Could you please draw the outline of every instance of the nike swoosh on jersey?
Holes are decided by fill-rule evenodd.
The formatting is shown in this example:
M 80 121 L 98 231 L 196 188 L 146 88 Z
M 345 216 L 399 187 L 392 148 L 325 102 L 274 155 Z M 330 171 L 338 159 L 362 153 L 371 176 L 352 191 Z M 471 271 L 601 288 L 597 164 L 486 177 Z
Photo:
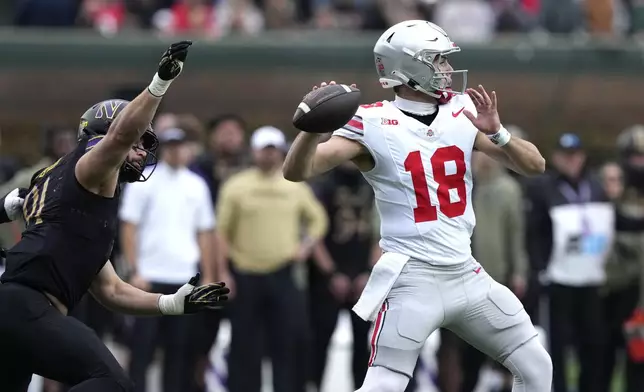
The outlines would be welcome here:
M 455 112 L 452 112 L 452 116 L 455 118 L 459 116 L 464 109 L 464 107 L 462 107 L 459 111 Z

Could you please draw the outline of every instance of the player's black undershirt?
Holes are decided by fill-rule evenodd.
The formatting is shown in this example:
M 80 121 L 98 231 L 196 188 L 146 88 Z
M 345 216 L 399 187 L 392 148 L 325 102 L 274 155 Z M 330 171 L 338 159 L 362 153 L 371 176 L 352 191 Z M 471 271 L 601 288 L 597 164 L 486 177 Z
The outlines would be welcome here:
M 29 192 L 23 207 L 26 224 L 21 240 L 7 252 L 6 271 L 2 277 L 2 282 L 16 282 L 53 295 L 58 299 L 71 311 L 86 292 L 100 270 L 108 259 L 112 248 L 117 228 L 118 188 L 114 198 L 107 198 L 89 192 L 80 185 L 75 174 L 76 163 L 87 150 L 87 141 L 81 141 L 76 149 L 51 166 L 40 171 L 33 177 Z
M 428 115 L 422 115 L 414 114 L 401 110 L 405 115 L 415 119 L 416 120 L 428 126 L 432 125 L 431 124 L 437 116 L 438 114 L 438 109 L 435 113 Z

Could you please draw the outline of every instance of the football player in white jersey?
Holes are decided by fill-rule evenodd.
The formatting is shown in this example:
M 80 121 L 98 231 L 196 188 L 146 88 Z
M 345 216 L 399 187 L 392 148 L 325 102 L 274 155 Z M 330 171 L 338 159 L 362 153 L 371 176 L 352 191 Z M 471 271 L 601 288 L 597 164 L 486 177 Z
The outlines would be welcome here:
M 476 89 L 455 89 L 451 82 L 457 74 L 465 77 L 467 70 L 454 71 L 446 57 L 460 50 L 440 27 L 430 22 L 414 20 L 400 23 L 387 30 L 376 43 L 374 50 L 376 68 L 383 88 L 393 88 L 396 99 L 362 106 L 350 122 L 334 132 L 329 141 L 318 143 L 320 135 L 301 132 L 289 151 L 283 169 L 285 178 L 292 181 L 304 181 L 349 160 L 357 165 L 374 190 L 377 207 L 381 218 L 381 245 L 383 255 L 374 268 L 363 294 L 353 309 L 361 318 L 374 322 L 369 369 L 359 392 L 403 392 L 411 377 L 421 348 L 431 332 L 439 328 L 449 329 L 480 350 L 504 365 L 514 374 L 514 392 L 551 392 L 552 363 L 521 303 L 509 289 L 493 280 L 471 256 L 470 239 L 475 222 L 471 199 L 472 188 L 471 157 L 474 149 L 490 155 L 518 173 L 532 175 L 544 172 L 545 162 L 535 145 L 511 135 L 500 123 L 495 92 L 488 94 L 481 85 Z

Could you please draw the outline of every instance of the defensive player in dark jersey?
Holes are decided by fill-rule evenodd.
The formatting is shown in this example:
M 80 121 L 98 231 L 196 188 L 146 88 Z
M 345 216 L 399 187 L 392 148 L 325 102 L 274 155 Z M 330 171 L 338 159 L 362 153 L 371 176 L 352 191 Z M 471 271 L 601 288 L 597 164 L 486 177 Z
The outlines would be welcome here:
M 3 360 L 0 369 L 0 389 L 4 392 L 26 392 L 32 373 L 72 386 L 70 392 L 98 392 L 131 391 L 133 386 L 111 353 L 93 331 L 74 318 L 66 316 L 88 290 L 103 305 L 113 310 L 138 315 L 178 315 L 219 307 L 227 298 L 228 289 L 222 284 L 211 284 L 197 287 L 198 274 L 171 296 L 144 292 L 122 281 L 108 261 L 117 229 L 117 209 L 121 183 L 143 181 L 151 175 L 156 159 L 157 138 L 150 128 L 151 121 L 164 94 L 171 83 L 181 72 L 191 42 L 184 41 L 172 45 L 163 55 L 156 74 L 148 88 L 132 101 L 110 100 L 94 105 L 82 116 L 79 129 L 79 142 L 74 151 L 34 175 L 23 206 L 26 228 L 20 241 L 7 252 L 7 269 L 1 279 L 0 292 L 0 332 Z

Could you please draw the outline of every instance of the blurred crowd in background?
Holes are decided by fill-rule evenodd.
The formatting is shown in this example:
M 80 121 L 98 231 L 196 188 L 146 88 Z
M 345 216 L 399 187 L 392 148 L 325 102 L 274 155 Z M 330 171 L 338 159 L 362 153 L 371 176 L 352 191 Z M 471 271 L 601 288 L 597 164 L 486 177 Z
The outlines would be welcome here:
M 201 392 L 205 391 L 256 392 L 272 382 L 274 392 L 349 392 L 360 386 L 370 355 L 370 326 L 347 311 L 359 296 L 378 257 L 379 223 L 370 187 L 353 165 L 344 165 L 306 185 L 287 183 L 279 170 L 289 142 L 282 131 L 269 125 L 257 129 L 247 126 L 258 121 L 231 113 L 207 120 L 188 113 L 159 112 L 153 124 L 161 143 L 161 163 L 148 183 L 127 185 L 122 201 L 120 238 L 111 259 L 119 275 L 141 288 L 171 293 L 199 268 L 203 280 L 225 280 L 233 291 L 232 302 L 224 311 L 182 320 L 126 317 L 104 310 L 89 295 L 73 313 L 123 354 L 118 356 L 141 392 Z M 600 153 L 615 160 L 601 162 L 586 150 L 583 128 L 560 134 L 552 145 L 539 145 L 549 164 L 548 174 L 534 179 L 520 178 L 484 156 L 474 154 L 473 167 L 475 186 L 473 201 L 478 223 L 472 239 L 473 254 L 493 278 L 508 286 L 521 299 L 554 359 L 555 391 L 602 392 L 644 392 L 644 340 L 644 311 L 644 297 L 639 290 L 644 281 L 644 126 L 632 126 L 616 146 L 612 134 Z M 428 19 L 444 27 L 455 42 L 488 42 L 500 33 L 588 33 L 611 37 L 637 34 L 644 25 L 644 0 L 16 0 L 0 2 L 0 25 L 28 27 L 95 29 L 104 35 L 143 29 L 163 34 L 219 39 L 229 35 L 260 35 L 265 30 L 315 29 L 380 30 L 406 19 Z M 477 392 L 509 391 L 510 377 L 448 331 L 440 331 L 427 357 L 422 360 L 408 391 Z M 0 195 L 28 184 L 34 172 L 53 163 L 73 148 L 77 138 L 77 124 L 43 130 L 42 157 L 29 166 L 10 156 L 0 155 Z M 329 363 L 339 320 L 350 338 L 350 361 Z M 552 261 L 563 251 L 581 255 L 595 267 L 566 267 L 563 278 Z M 0 227 L 0 245 L 7 248 L 18 240 L 23 226 L 16 223 Z M 589 220 L 600 226 L 601 237 L 587 235 L 585 228 L 562 240 L 561 235 L 573 221 L 585 227 Z M 615 220 L 585 207 L 594 203 L 606 203 L 618 211 Z M 335 384 L 337 366 L 346 366 L 353 377 L 340 388 Z M 63 387 L 47 381 L 29 392 L 63 392 Z M 162 369 L 157 383 L 145 383 L 151 364 Z M 263 380 L 262 358 L 272 359 L 272 377 Z M 552 211 L 562 204 L 572 205 L 560 223 Z M 514 134 L 531 139 L 519 126 L 505 125 Z M 492 373 L 492 382 L 486 384 L 479 376 Z
M 636 32 L 643 26 L 642 1 L 636 0 L 81 0 L 13 0 L 0 7 L 12 7 L 4 15 L 13 15 L 13 19 L 4 18 L 6 23 L 21 26 L 44 27 L 69 27 L 73 26 L 94 28 L 107 35 L 130 29 L 150 29 L 164 35 L 187 34 L 217 39 L 230 34 L 256 35 L 265 30 L 301 28 L 368 30 L 372 29 L 381 30 L 400 21 L 415 19 L 431 20 L 445 28 L 455 41 L 488 41 L 498 32 L 522 32 L 539 31 L 557 33 L 589 32 L 605 35 L 622 35 Z

